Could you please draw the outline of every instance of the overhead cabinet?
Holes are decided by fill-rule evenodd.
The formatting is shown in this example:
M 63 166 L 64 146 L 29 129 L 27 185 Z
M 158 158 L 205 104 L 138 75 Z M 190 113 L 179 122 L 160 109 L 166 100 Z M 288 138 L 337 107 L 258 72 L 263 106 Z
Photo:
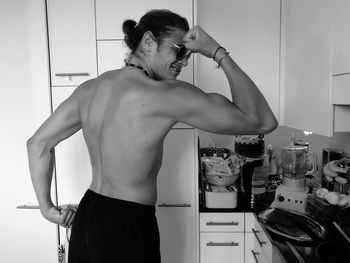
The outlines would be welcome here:
M 334 76 L 344 74 L 350 74 L 350 49 L 349 51 L 350 43 L 350 6 L 350 1 L 346 0 L 331 0 L 332 8 L 332 57 L 332 75 Z
M 290 127 L 313 132 L 321 135 L 332 136 L 334 132 L 343 131 L 350 131 L 350 91 L 350 57 L 349 53 L 350 37 L 348 25 L 350 21 L 349 15 L 350 9 L 350 1 L 309 0 L 311 1 L 283 1 L 283 25 L 284 75 L 284 101 L 285 125 Z
M 95 28 L 95 21 L 94 0 L 77 0 L 73 1 L 65 0 L 47 0 L 48 23 L 49 43 L 50 58 L 51 80 L 53 86 L 69 86 L 78 85 L 87 80 L 97 76 L 96 51 Z
M 349 48 L 350 46 L 350 2 L 346 0 L 334 0 L 332 3 L 332 73 L 331 96 L 331 103 L 334 104 L 334 131 L 343 132 L 350 132 L 350 52 Z

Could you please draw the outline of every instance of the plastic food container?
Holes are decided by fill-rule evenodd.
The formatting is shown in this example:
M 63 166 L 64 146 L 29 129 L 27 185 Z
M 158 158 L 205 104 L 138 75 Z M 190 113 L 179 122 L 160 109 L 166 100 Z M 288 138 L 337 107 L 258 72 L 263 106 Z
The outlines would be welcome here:
M 236 208 L 237 206 L 237 191 L 225 192 L 217 192 L 205 191 L 205 203 L 207 208 Z

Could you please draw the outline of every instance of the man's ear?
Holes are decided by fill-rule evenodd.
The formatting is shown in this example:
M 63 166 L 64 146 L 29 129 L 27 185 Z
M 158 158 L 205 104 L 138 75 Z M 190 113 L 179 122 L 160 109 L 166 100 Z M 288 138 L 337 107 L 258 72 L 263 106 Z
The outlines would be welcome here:
M 157 47 L 157 42 L 156 42 L 154 37 L 151 31 L 146 31 L 143 36 L 141 41 L 142 45 L 142 49 L 147 52 L 153 51 L 154 47 Z

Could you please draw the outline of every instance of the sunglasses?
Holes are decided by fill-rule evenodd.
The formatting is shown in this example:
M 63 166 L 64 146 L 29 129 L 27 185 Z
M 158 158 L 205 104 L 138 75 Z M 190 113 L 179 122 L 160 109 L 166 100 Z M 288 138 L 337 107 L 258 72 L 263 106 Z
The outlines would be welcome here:
M 179 60 L 185 59 L 188 60 L 191 56 L 191 51 L 184 46 L 186 45 L 180 44 L 175 44 L 165 39 L 164 40 L 173 46 L 177 49 L 176 59 Z

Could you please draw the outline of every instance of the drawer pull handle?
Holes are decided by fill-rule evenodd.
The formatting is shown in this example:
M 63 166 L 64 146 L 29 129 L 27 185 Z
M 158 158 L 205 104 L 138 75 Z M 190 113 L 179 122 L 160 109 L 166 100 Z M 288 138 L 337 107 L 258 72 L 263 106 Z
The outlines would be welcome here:
M 261 247 L 267 243 L 265 241 L 261 241 L 258 236 L 258 233 L 261 232 L 252 228 L 252 232 L 253 232 L 260 246 Z
M 207 222 L 206 225 L 209 226 L 236 226 L 240 224 L 237 222 L 232 221 L 230 222 L 215 222 L 209 221 L 211 222 Z
M 239 243 L 233 242 L 215 242 L 209 241 L 211 242 L 207 243 L 207 246 L 239 246 Z
M 186 203 L 180 204 L 174 204 L 162 203 L 157 205 L 159 206 L 157 207 L 191 207 L 191 204 Z
M 41 208 L 37 205 L 21 205 L 17 206 L 17 209 L 39 209 Z
M 258 261 L 257 255 L 259 255 L 259 252 L 255 252 L 254 250 L 251 250 L 252 253 L 256 263 L 259 263 L 259 259 Z
M 90 74 L 86 72 L 82 72 L 84 73 L 56 73 L 55 76 L 60 77 L 68 77 L 70 82 L 71 80 L 72 82 L 72 77 L 79 77 L 86 76 L 90 76 Z
M 67 77 L 82 76 L 89 76 L 90 74 L 86 72 L 82 72 L 84 73 L 56 73 L 55 76 L 60 77 Z

